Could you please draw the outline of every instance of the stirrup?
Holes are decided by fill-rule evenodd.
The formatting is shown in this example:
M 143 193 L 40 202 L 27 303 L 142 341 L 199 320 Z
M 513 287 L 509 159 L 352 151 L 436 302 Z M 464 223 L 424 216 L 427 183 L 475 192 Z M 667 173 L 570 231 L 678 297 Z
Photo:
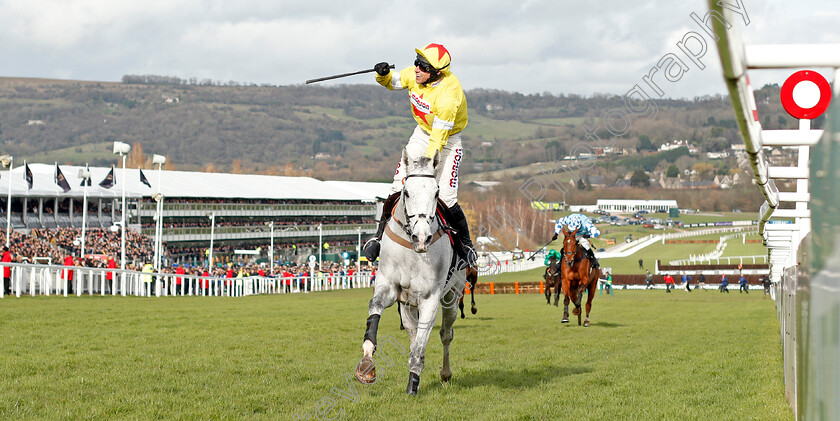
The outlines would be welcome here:
M 597 259 L 594 254 L 594 252 L 590 250 L 588 250 L 588 257 L 590 261 L 591 267 L 591 268 L 596 269 L 600 267 L 600 265 Z
M 380 241 L 377 237 L 373 237 L 367 241 L 363 247 L 364 253 L 369 262 L 373 262 L 379 257 L 380 251 Z

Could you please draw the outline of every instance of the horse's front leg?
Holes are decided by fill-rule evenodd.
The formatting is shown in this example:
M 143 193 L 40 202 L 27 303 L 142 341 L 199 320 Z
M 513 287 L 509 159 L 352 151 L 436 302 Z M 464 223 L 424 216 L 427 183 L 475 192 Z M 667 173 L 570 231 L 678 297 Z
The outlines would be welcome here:
M 452 372 L 450 368 L 449 355 L 450 344 L 454 336 L 454 331 L 453 326 L 456 319 L 457 313 L 453 306 L 447 304 L 454 300 L 455 293 L 454 289 L 451 289 L 445 296 L 441 303 L 442 311 L 442 319 L 440 331 L 440 335 L 443 348 L 443 366 L 440 373 L 442 382 L 448 382 L 452 376 Z
M 474 295 L 475 289 L 474 290 L 475 284 L 473 282 L 473 286 L 470 290 L 471 298 L 471 313 L 476 315 L 477 311 L 477 307 L 475 303 Z
M 570 299 L 568 295 L 564 295 L 564 310 L 563 317 L 561 321 L 561 323 L 568 323 L 569 321 L 569 313 L 568 308 L 570 301 Z
M 545 290 L 545 297 L 547 301 L 547 305 L 550 305 L 551 301 L 550 300 L 551 291 L 551 287 L 546 281 Z
M 560 293 L 561 288 L 559 286 L 555 286 L 554 295 L 554 306 L 557 307 L 558 305 Z M 559 284 L 559 281 L 558 283 L 555 284 Z
M 397 294 L 396 286 L 392 285 L 384 279 L 377 279 L 373 297 L 369 303 L 369 316 L 367 320 L 366 328 L 363 345 L 363 357 L 356 366 L 355 378 L 362 383 L 372 383 L 376 380 L 375 367 L 372 357 L 376 349 L 378 326 L 381 315 L 384 309 L 393 305 L 397 298 Z
M 409 359 L 409 378 L 406 393 L 416 395 L 419 389 L 420 375 L 424 366 L 425 351 L 437 314 L 438 306 L 440 299 L 440 293 L 437 293 L 421 300 L 418 305 L 417 333 L 410 346 Z

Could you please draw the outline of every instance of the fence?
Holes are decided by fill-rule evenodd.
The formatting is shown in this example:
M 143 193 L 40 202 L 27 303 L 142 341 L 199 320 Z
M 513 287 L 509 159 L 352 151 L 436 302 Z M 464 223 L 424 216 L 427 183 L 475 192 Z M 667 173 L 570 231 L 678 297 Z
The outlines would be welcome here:
M 515 260 L 501 260 L 494 257 L 480 258 L 478 261 L 478 274 L 481 276 L 493 276 L 504 273 L 520 272 L 537 268 L 544 267 L 544 253 L 541 252 L 532 259 L 522 258 Z
M 238 278 L 224 278 L 165 273 L 152 273 L 115 269 L 31 264 L 3 263 L 0 268 L 10 268 L 11 294 L 17 297 L 24 295 L 58 295 L 66 297 L 70 295 L 110 295 L 155 297 L 176 295 L 240 297 L 257 294 L 294 293 L 370 287 L 372 283 L 372 275 L 368 272 L 358 272 L 351 276 L 345 275 L 315 274 L 307 276 L 281 277 L 265 277 L 253 276 Z M 0 299 L 5 297 L 5 288 L 0 288 Z

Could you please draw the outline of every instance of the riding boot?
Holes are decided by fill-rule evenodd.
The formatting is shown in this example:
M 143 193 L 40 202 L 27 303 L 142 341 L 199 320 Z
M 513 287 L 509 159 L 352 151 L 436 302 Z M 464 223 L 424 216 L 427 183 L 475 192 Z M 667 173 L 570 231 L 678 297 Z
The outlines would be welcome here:
M 383 234 L 391 215 L 393 209 L 400 196 L 400 192 L 395 192 L 388 197 L 383 204 L 383 208 L 377 231 L 374 237 L 368 240 L 363 247 L 365 255 L 369 262 L 374 262 L 379 257 L 380 249 L 380 242 Z
M 590 249 L 587 249 L 587 254 L 589 259 L 591 263 L 591 268 L 596 269 L 600 267 L 599 263 L 594 254 L 594 252 L 591 247 Z
M 474 249 L 470 236 L 468 224 L 466 217 L 458 202 L 448 209 L 452 215 L 451 226 L 456 230 L 456 234 L 461 244 L 462 248 L 461 256 L 467 263 L 471 267 L 476 267 L 476 262 L 477 254 Z

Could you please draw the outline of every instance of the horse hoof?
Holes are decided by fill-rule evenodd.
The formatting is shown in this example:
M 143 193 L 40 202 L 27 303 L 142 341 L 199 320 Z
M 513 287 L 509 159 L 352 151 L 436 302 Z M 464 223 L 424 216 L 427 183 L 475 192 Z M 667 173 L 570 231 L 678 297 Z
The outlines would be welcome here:
M 557 302 L 555 302 L 554 305 L 555 307 L 559 307 Z
M 360 360 L 356 367 L 355 376 L 356 380 L 364 384 L 371 384 L 376 381 L 375 368 L 375 364 L 370 357 L 365 357 L 361 360 Z
M 561 320 L 561 323 L 568 323 L 569 321 L 569 319 L 565 317 Z
M 583 325 L 585 327 L 589 327 L 590 325 L 590 321 L 588 320 L 586 320 Z
M 452 374 L 451 373 L 447 374 L 449 375 L 441 374 L 441 380 L 443 383 L 447 383 L 451 380 L 452 376 Z
M 474 316 L 477 312 L 477 308 L 476 307 L 472 307 L 471 310 L 471 312 Z
M 464 319 L 465 317 L 464 313 L 462 312 L 460 316 L 461 319 Z
M 420 377 L 416 374 L 410 371 L 409 375 L 409 379 L 406 391 L 407 394 L 412 395 L 417 395 L 419 387 Z

